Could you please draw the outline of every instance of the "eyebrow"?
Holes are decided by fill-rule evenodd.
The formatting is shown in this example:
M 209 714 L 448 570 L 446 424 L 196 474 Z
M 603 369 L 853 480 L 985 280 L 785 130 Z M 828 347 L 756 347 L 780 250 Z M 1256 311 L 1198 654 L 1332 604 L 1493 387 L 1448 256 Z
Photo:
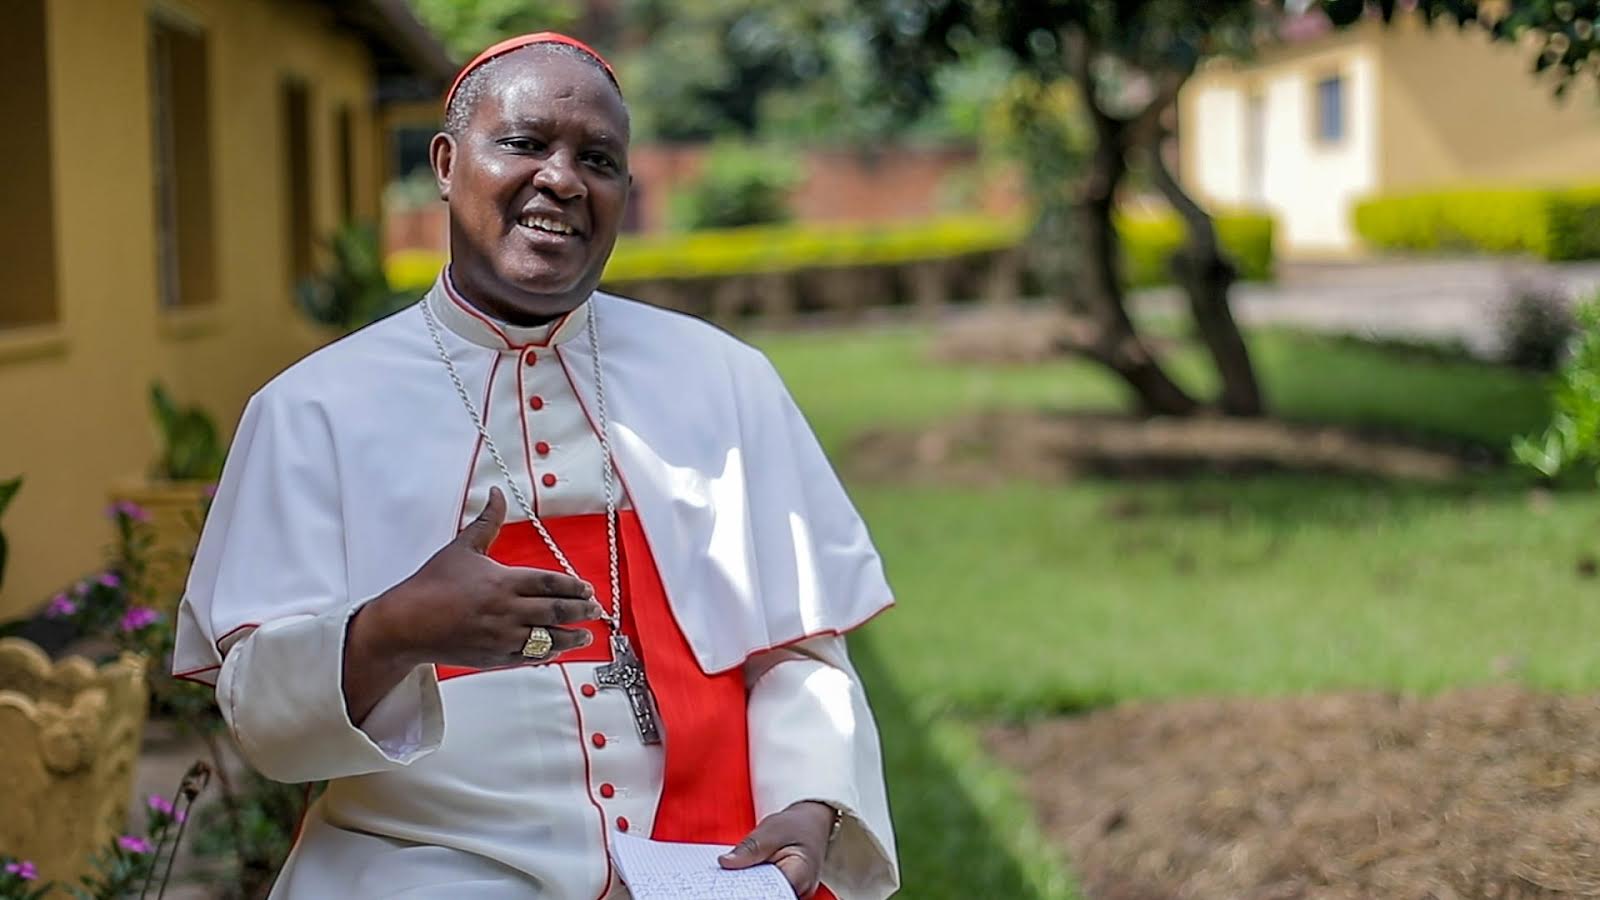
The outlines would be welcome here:
M 506 127 L 513 130 L 542 130 L 553 127 L 556 123 L 546 117 L 522 115 L 513 118 L 506 122 Z M 608 149 L 620 151 L 624 145 L 619 136 L 609 131 L 586 131 L 584 137 L 590 143 L 596 144 Z

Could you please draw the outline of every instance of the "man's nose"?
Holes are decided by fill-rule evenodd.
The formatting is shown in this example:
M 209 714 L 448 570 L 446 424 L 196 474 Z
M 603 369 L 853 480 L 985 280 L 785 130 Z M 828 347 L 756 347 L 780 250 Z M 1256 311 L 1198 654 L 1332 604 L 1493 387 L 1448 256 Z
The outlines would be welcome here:
M 576 162 L 572 155 L 564 151 L 557 151 L 547 156 L 533 177 L 533 186 L 549 193 L 559 200 L 568 201 L 581 198 L 586 192 L 586 188 L 577 171 Z

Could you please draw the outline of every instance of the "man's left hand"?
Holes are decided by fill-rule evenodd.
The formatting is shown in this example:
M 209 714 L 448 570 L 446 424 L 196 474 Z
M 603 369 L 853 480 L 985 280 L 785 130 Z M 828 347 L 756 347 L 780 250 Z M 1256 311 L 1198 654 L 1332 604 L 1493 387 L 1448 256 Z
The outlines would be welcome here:
M 741 869 L 767 862 L 774 863 L 785 876 L 799 898 L 810 898 L 818 888 L 821 869 L 835 818 L 835 810 L 826 804 L 802 800 L 762 820 L 755 829 L 728 853 L 718 859 L 724 868 Z

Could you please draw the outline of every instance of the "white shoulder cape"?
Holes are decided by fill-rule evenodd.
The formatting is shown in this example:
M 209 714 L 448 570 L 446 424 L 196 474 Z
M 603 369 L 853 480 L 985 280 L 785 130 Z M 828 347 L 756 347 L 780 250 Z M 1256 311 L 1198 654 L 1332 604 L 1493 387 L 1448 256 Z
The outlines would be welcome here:
M 597 318 L 612 446 L 616 464 L 652 550 L 672 610 L 702 669 L 711 674 L 735 668 L 753 654 L 819 634 L 848 632 L 893 603 L 868 532 L 775 370 L 762 354 L 701 320 L 598 292 L 589 301 Z M 213 684 L 229 641 L 274 618 L 364 603 L 410 575 L 455 533 L 477 435 L 431 342 L 420 307 L 416 305 L 307 356 L 256 393 L 244 412 L 204 531 L 180 610 L 174 672 Z M 497 353 L 445 331 L 443 337 L 469 392 L 482 393 Z M 577 392 L 594 421 L 593 367 L 586 340 L 563 343 L 557 350 Z

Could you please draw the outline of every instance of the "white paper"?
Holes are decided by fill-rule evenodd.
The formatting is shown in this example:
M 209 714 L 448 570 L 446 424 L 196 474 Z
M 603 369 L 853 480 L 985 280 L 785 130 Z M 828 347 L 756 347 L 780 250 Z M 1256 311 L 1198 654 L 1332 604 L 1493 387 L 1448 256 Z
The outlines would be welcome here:
M 636 900 L 794 900 L 795 895 L 785 876 L 771 863 L 740 870 L 722 869 L 717 858 L 731 848 L 723 845 L 660 842 L 619 833 L 612 833 L 612 855 L 622 880 Z

